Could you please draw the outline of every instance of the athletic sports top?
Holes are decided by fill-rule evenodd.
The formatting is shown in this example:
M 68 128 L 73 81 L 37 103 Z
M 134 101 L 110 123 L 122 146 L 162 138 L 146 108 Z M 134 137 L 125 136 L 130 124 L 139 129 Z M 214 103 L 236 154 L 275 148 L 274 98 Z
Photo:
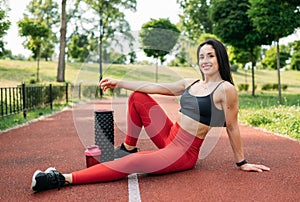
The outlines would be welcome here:
M 181 107 L 180 112 L 191 118 L 204 124 L 209 126 L 216 127 L 221 127 L 226 125 L 224 111 L 217 108 L 214 103 L 213 100 L 213 95 L 215 91 L 224 81 L 221 81 L 216 87 L 209 95 L 203 96 L 195 96 L 190 94 L 189 91 L 190 87 L 196 83 L 200 81 L 198 80 L 197 80 L 185 89 L 181 97 L 180 101 L 180 105 Z

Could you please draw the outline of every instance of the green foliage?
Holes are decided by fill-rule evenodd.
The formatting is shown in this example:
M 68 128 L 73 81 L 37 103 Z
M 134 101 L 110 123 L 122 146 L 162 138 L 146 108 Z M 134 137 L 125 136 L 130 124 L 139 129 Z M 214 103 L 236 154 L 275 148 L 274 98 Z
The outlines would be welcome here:
M 262 61 L 261 64 L 263 69 L 277 69 L 277 51 L 276 47 L 272 46 L 274 47 L 272 47 L 266 51 L 265 56 Z M 289 46 L 282 45 L 281 44 L 279 49 L 280 51 L 280 67 L 284 67 L 286 65 L 286 61 L 290 56 L 290 51 L 288 47 Z
M 235 0 L 231 1 L 219 0 L 213 0 L 211 8 L 211 18 L 215 25 L 213 29 L 215 34 L 222 39 L 223 42 L 230 45 L 235 47 L 235 55 L 236 55 L 233 59 L 239 62 L 244 66 L 247 62 L 251 61 L 254 66 L 258 58 L 257 46 L 259 46 L 265 43 L 269 43 L 273 40 L 267 35 L 262 34 L 257 31 L 247 13 L 249 9 L 250 5 L 249 0 Z M 254 71 L 252 71 L 252 80 L 255 81 L 254 76 L 255 78 Z M 255 83 L 253 83 L 252 88 L 253 89 L 252 94 L 255 95 L 254 88 Z
M 241 91 L 248 91 L 249 85 L 250 84 L 245 84 L 241 83 L 243 84 L 238 84 L 238 90 Z
M 196 41 L 202 33 L 212 33 L 213 22 L 211 20 L 209 16 L 209 5 L 207 0 L 188 0 L 190 1 L 182 0 L 177 0 L 177 2 L 181 5 L 179 6 L 183 9 L 183 13 L 180 16 L 180 21 L 183 27 L 183 31 L 187 33 L 188 37 L 193 40 Z
M 118 53 L 112 50 L 109 50 L 111 51 L 107 53 L 106 51 L 104 52 L 103 57 L 105 63 L 114 64 L 125 64 L 127 59 L 125 54 Z
M 244 49 L 238 48 L 231 46 L 229 46 L 228 49 L 228 54 L 230 62 L 231 62 L 234 64 L 241 64 L 242 67 L 246 67 L 244 66 L 249 62 L 251 62 L 251 52 L 248 51 Z M 260 56 L 261 48 L 258 46 L 257 46 L 253 49 L 252 53 L 255 61 L 257 61 Z
M 152 19 L 152 20 L 144 24 L 143 23 L 142 29 L 139 36 L 142 43 L 142 48 L 147 56 L 149 57 L 153 57 L 158 59 L 162 62 L 164 61 L 164 57 L 171 51 L 177 42 L 180 32 L 176 26 L 176 25 L 172 24 L 169 19 L 157 19 L 159 20 Z
M 188 59 L 187 61 L 188 56 L 187 52 L 184 47 L 182 47 L 179 52 L 180 53 L 176 54 L 175 59 L 174 59 L 168 64 L 169 66 L 186 67 L 190 67 L 191 65 L 188 61 Z
M 34 24 L 40 25 L 44 25 L 46 27 L 50 30 L 47 37 L 44 37 L 42 41 L 43 46 L 40 50 L 40 57 L 45 59 L 47 61 L 50 59 L 54 52 L 55 43 L 57 43 L 56 33 L 52 31 L 54 30 L 52 29 L 58 29 L 58 25 L 60 21 L 60 15 L 58 11 L 58 5 L 57 1 L 51 0 L 42 1 L 38 0 L 31 0 L 27 6 L 27 10 L 25 11 L 23 20 L 20 21 L 26 21 L 26 19 L 29 19 L 34 22 Z M 33 42 L 28 42 L 25 46 L 34 53 L 34 58 L 38 57 L 37 53 L 30 48 L 28 44 L 33 44 Z M 31 29 L 31 36 L 33 31 Z M 44 34 L 41 34 L 37 36 L 40 36 Z
M 68 53 L 67 51 L 68 56 L 69 56 L 74 59 L 78 59 L 80 63 L 81 62 L 85 62 L 83 61 L 88 57 L 89 53 L 89 52 L 88 48 L 89 44 L 88 36 L 76 33 L 71 36 L 71 41 L 69 45 L 68 46 Z
M 30 49 L 34 54 L 34 58 L 38 58 L 41 51 L 46 45 L 45 43 L 50 35 L 51 31 L 44 23 L 39 23 L 34 20 L 28 18 L 24 18 L 24 19 L 19 21 L 18 24 L 19 28 L 20 28 L 19 32 L 21 36 L 27 37 L 27 41 L 26 45 L 28 49 Z
M 300 41 L 294 41 L 293 46 L 293 52 L 291 60 L 291 65 L 290 63 L 291 69 L 296 70 L 298 70 L 299 72 L 300 68 Z
M 278 88 L 278 84 L 274 84 L 266 83 L 268 84 L 263 84 L 261 88 L 261 90 L 265 91 L 272 90 L 277 90 Z M 281 84 L 281 88 L 282 90 L 286 90 L 288 87 L 288 85 L 286 84 Z
M 89 28 L 86 28 L 90 34 L 92 33 L 98 36 L 99 28 L 100 23 L 101 35 L 100 40 L 104 42 L 111 42 L 116 40 L 115 35 L 121 32 L 128 40 L 132 39 L 132 35 L 130 33 L 130 27 L 128 22 L 126 21 L 125 16 L 124 9 L 135 11 L 136 7 L 136 0 L 125 0 L 127 1 L 119 0 L 102 1 L 96 0 L 76 0 L 76 3 L 79 9 L 81 7 L 85 8 L 87 6 L 95 13 L 92 13 L 98 17 L 91 20 L 89 15 L 88 18 L 84 18 L 86 10 L 82 10 L 81 16 L 77 16 L 80 23 L 77 27 L 82 27 L 82 22 L 87 22 Z
M 249 0 L 235 0 L 231 1 L 219 0 L 213 0 L 212 3 L 210 11 L 211 11 L 211 18 L 215 25 L 213 29 L 214 34 L 221 38 L 224 43 L 229 44 L 237 48 L 246 50 L 251 53 L 251 49 L 253 49 L 258 46 L 267 42 L 272 42 L 267 36 L 261 34 L 256 30 L 251 21 L 247 13 L 250 7 Z
M 277 41 L 281 38 L 289 35 L 293 33 L 295 29 L 300 26 L 300 12 L 299 1 L 298 4 L 288 0 L 279 1 L 269 0 L 250 0 L 251 6 L 248 13 L 253 23 L 254 27 L 261 33 L 269 36 L 273 38 L 272 41 Z
M 0 58 L 4 56 L 7 53 L 5 49 L 4 48 L 5 42 L 4 44 L 3 37 L 5 34 L 6 36 L 6 33 L 9 28 L 11 23 L 10 22 L 7 18 L 6 13 L 1 7 L 0 9 Z
M 128 52 L 129 60 L 129 64 L 134 64 L 137 58 L 137 56 L 135 52 L 133 51 L 129 53 Z

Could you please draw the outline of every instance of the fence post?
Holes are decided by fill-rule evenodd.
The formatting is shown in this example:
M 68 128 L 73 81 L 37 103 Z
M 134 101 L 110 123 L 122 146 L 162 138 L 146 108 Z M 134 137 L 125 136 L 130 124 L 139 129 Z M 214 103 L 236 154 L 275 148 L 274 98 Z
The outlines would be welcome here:
M 3 102 L 4 104 L 3 97 L 3 88 L 0 88 L 1 90 L 0 94 L 1 92 L 1 102 L 0 100 L 1 104 L 1 117 L 3 117 L 4 113 L 4 111 L 3 106 L 4 108 Z
M 68 104 L 68 82 L 66 82 L 66 104 Z
M 26 99 L 26 91 L 25 87 L 26 89 L 25 84 L 24 82 L 22 85 L 22 94 L 23 108 L 23 116 L 26 120 L 27 112 L 27 111 L 26 104 L 27 106 Z
M 49 89 L 50 97 L 49 95 L 50 101 L 50 108 L 52 111 L 53 107 L 53 103 L 52 90 L 52 84 L 49 85 Z
M 81 83 L 79 83 L 79 100 L 81 100 Z

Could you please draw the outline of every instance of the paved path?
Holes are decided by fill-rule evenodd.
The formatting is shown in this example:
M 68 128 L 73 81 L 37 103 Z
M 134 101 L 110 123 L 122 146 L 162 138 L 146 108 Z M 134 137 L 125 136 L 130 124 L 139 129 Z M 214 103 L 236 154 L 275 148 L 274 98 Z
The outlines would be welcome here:
M 247 126 L 241 125 L 240 127 L 243 138 L 245 155 L 250 162 L 262 163 L 271 167 L 271 171 L 262 173 L 248 172 L 242 172 L 235 167 L 231 148 L 225 130 L 222 130 L 216 146 L 206 158 L 199 160 L 195 168 L 188 171 L 158 176 L 150 176 L 140 175 L 128 185 L 128 179 L 124 179 L 114 182 L 65 187 L 60 190 L 51 190 L 35 194 L 31 192 L 30 185 L 33 172 L 37 169 L 45 169 L 52 166 L 65 173 L 85 168 L 85 158 L 83 154 L 86 145 L 93 143 L 93 110 L 98 109 L 114 109 L 115 127 L 115 144 L 118 145 L 124 139 L 125 117 L 125 99 L 116 100 L 107 100 L 97 101 L 93 103 L 79 105 L 74 109 L 67 110 L 22 127 L 5 132 L 0 133 L 0 146 L 1 150 L 0 161 L 0 201 L 129 201 L 129 197 L 133 201 L 214 201 L 231 201 L 283 201 L 300 201 L 300 143 L 289 139 Z M 173 98 L 159 100 L 171 117 L 175 119 L 178 109 L 178 105 Z M 139 146 L 142 150 L 153 149 L 153 144 L 145 138 L 139 142 Z M 139 197 L 128 196 L 134 189 L 138 190 Z

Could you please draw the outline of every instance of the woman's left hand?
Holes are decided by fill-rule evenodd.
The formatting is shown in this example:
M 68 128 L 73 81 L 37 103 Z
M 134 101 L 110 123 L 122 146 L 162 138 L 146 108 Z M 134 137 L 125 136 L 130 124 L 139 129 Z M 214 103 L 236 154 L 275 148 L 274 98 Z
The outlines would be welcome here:
M 245 171 L 253 171 L 257 172 L 270 171 L 270 168 L 266 166 L 263 165 L 253 164 L 248 163 L 243 165 L 239 168 L 242 170 Z

